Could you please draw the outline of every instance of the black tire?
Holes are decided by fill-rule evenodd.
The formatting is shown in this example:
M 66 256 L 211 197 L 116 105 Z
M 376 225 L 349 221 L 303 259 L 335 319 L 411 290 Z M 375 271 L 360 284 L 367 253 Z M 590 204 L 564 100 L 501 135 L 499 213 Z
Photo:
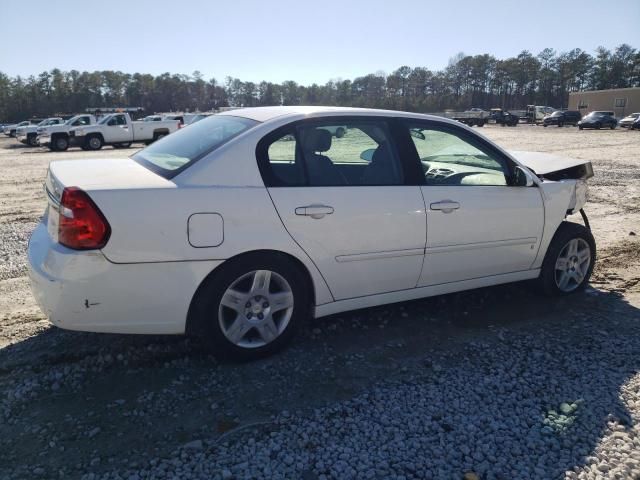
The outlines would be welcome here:
M 559 122 L 558 125 L 559 128 L 564 126 L 564 123 L 563 122 Z
M 583 130 L 584 127 L 581 125 L 578 126 L 579 130 Z
M 338 127 L 335 134 L 336 138 L 340 138 L 344 137 L 345 133 L 346 133 L 344 128 L 342 127 Z
M 545 127 L 545 128 L 549 125 L 545 123 L 544 125 L 543 123 L 543 127 Z
M 244 255 L 223 265 L 209 276 L 200 287 L 193 300 L 190 311 L 188 330 L 190 334 L 203 338 L 212 349 L 213 353 L 223 359 L 239 361 L 248 361 L 260 358 L 279 351 L 290 342 L 300 324 L 304 323 L 310 314 L 309 293 L 311 286 L 306 275 L 296 263 L 283 254 L 257 252 Z M 244 275 L 257 270 L 269 270 L 276 273 L 286 280 L 290 287 L 293 295 L 293 310 L 289 321 L 282 332 L 271 342 L 259 347 L 243 347 L 235 344 L 226 337 L 220 324 L 219 309 L 222 297 L 231 284 Z
M 29 134 L 27 137 L 27 143 L 29 146 L 36 147 L 38 146 L 37 138 L 37 134 L 33 133 L 35 134 Z
M 99 150 L 103 147 L 104 143 L 102 137 L 99 135 L 93 134 L 95 135 L 90 135 L 85 141 L 85 145 L 87 150 L 92 150 L 94 151 Z
M 168 135 L 165 133 L 154 133 L 154 134 L 153 138 L 152 143 L 157 141 Z
M 558 228 L 547 250 L 538 279 L 538 285 L 541 291 L 547 295 L 556 296 L 563 296 L 583 290 L 588 283 L 594 267 L 596 259 L 596 246 L 594 238 L 590 230 L 582 225 L 566 221 L 563 221 Z M 567 245 L 572 239 L 582 239 L 587 243 L 590 249 L 590 263 L 586 274 L 581 282 L 571 291 L 565 291 L 559 288 L 556 278 L 556 263 L 560 254 Z
M 51 140 L 51 149 L 55 151 L 65 151 L 69 148 L 69 144 L 67 136 L 61 135 L 57 136 Z
M 10 130 L 10 136 L 11 138 L 15 138 L 16 136 L 16 130 Z
M 616 124 L 611 124 L 610 127 L 611 130 L 614 130 L 616 128 Z

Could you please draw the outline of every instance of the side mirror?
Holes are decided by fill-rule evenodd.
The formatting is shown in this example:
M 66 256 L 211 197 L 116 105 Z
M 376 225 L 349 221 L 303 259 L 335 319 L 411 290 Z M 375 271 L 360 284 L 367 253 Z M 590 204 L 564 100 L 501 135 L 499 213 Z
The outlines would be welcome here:
M 520 166 L 516 166 L 514 173 L 514 186 L 526 187 L 530 187 L 534 185 L 534 181 L 531 172 L 524 168 Z
M 364 151 L 360 154 L 360 159 L 364 160 L 370 163 L 372 160 L 373 155 L 375 151 L 375 149 L 371 148 L 373 149 L 368 149 Z

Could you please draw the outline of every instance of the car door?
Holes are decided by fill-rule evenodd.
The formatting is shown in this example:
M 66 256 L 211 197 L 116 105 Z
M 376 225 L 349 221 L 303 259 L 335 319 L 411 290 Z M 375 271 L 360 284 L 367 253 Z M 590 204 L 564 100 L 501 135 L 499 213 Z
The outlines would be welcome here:
M 113 116 L 107 123 L 107 127 L 105 133 L 105 141 L 111 143 L 127 142 L 131 141 L 131 132 L 127 123 L 125 115 L 121 114 Z
M 421 188 L 427 212 L 427 238 L 424 264 L 418 285 L 423 286 L 454 282 L 526 270 L 530 268 L 536 257 L 543 232 L 544 208 L 541 193 L 537 187 L 513 186 L 514 162 L 484 139 L 462 128 L 441 122 L 406 122 L 407 136 L 411 141 L 424 172 L 424 184 Z
M 307 120 L 279 129 L 263 139 L 258 146 L 259 165 L 273 203 L 287 231 L 318 267 L 336 300 L 414 288 L 420 275 L 424 251 L 426 228 L 424 203 L 419 185 L 407 185 L 406 159 L 397 151 L 389 121 L 383 118 L 341 118 L 324 120 Z

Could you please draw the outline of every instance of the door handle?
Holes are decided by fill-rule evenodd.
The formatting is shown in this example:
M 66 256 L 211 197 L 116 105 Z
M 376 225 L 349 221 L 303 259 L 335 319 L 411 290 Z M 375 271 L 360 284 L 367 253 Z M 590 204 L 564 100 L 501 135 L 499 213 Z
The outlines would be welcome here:
M 430 210 L 438 210 L 444 213 L 450 213 L 460 208 L 460 203 L 450 200 L 444 200 L 430 204 Z
M 334 211 L 333 207 L 324 205 L 308 205 L 310 206 L 297 207 L 295 210 L 295 215 L 310 216 L 315 219 L 323 218 L 325 215 L 332 214 Z

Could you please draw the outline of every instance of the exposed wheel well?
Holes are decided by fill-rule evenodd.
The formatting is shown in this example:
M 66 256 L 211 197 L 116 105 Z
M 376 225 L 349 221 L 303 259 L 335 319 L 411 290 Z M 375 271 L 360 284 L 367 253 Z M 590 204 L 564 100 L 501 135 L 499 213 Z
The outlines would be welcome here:
M 202 331 L 201 326 L 196 324 L 195 316 L 193 315 L 193 311 L 197 298 L 205 292 L 204 286 L 215 276 L 223 275 L 228 265 L 230 265 L 241 259 L 254 256 L 257 260 L 267 257 L 274 257 L 284 261 L 292 262 L 304 275 L 309 293 L 309 303 L 312 308 L 315 304 L 315 291 L 312 278 L 306 266 L 297 258 L 290 254 L 275 250 L 254 250 L 237 255 L 226 260 L 218 267 L 209 273 L 202 281 L 196 290 L 191 300 L 186 320 L 185 331 L 186 335 L 201 333 Z

